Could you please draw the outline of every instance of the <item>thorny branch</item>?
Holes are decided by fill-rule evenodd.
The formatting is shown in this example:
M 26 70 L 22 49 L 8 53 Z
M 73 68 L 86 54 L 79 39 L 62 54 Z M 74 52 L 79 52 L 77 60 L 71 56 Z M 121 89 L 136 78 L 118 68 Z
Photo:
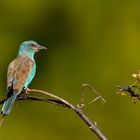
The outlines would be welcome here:
M 74 111 L 85 123 L 89 126 L 90 130 L 96 134 L 100 140 L 108 140 L 101 131 L 97 128 L 96 124 L 95 124 L 83 113 L 82 109 L 84 105 L 83 102 L 84 96 L 83 98 L 84 94 L 84 91 L 82 94 L 82 100 L 80 105 L 74 105 L 71 103 L 67 101 L 60 97 L 48 92 L 41 90 L 35 89 L 31 89 L 30 88 L 29 93 L 33 93 L 33 92 L 42 94 L 49 97 L 53 98 L 54 99 L 44 98 L 36 97 L 32 96 L 29 94 L 25 94 L 23 93 L 17 97 L 17 100 L 27 100 L 42 101 L 50 103 L 61 106 L 68 108 Z M 84 84 L 83 83 L 82 88 L 87 87 L 93 92 L 96 94 L 96 98 L 92 101 L 90 103 L 95 101 L 99 99 L 101 99 L 102 102 L 106 102 L 102 96 L 95 90 L 89 85 L 88 84 Z M 3 104 L 5 100 L 1 100 L 3 101 L 0 101 L 0 104 Z

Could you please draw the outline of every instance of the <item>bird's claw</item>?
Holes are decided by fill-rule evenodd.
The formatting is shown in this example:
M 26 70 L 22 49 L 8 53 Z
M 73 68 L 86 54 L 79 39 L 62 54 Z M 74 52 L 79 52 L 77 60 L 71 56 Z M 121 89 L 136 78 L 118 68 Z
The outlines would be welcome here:
M 30 94 L 30 89 L 28 88 L 25 89 L 25 94 Z

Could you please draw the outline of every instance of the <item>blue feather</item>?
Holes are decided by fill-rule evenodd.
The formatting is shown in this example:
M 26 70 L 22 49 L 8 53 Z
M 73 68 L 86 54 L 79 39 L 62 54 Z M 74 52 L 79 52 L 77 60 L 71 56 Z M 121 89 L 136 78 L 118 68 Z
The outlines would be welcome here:
M 15 95 L 17 94 L 13 95 L 5 101 L 3 106 L 2 109 L 2 114 L 7 115 L 9 114 L 11 110 L 16 99 L 17 95 Z

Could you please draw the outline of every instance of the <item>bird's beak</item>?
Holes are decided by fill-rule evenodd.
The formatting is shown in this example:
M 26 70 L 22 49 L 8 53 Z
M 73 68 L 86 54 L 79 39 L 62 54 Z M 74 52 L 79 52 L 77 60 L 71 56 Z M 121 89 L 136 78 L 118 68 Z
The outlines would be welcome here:
M 38 50 L 42 50 L 43 49 L 48 50 L 47 47 L 40 45 L 38 45 L 37 48 Z

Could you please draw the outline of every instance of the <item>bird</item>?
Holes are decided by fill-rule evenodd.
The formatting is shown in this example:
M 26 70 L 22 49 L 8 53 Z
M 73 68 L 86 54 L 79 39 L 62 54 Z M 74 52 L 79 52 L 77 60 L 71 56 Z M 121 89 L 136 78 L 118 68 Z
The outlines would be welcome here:
M 47 47 L 40 45 L 36 42 L 31 40 L 27 41 L 24 41 L 19 47 L 19 49 L 17 57 L 9 64 L 7 72 L 7 97 L 5 101 L 4 102 L 1 113 L 3 116 L 3 118 L 8 115 L 9 115 L 11 111 L 15 101 L 18 95 L 20 95 L 23 91 L 27 91 L 28 93 L 28 86 L 31 82 L 35 76 L 36 70 L 36 63 L 34 57 L 35 53 L 41 50 L 47 50 Z

